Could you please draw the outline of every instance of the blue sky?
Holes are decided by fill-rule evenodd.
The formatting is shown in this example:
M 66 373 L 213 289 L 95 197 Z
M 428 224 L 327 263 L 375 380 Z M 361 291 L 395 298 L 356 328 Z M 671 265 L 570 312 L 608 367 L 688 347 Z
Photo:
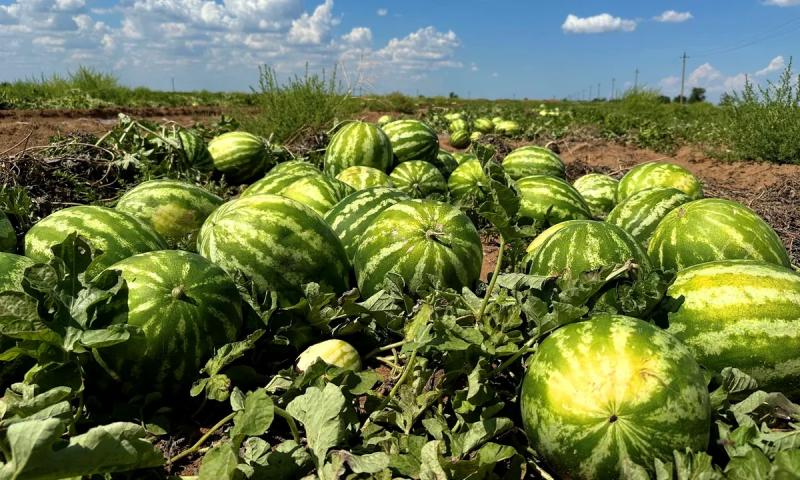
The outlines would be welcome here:
M 640 70 L 639 82 L 673 96 L 678 92 L 682 51 L 688 52 L 687 85 L 706 87 L 712 99 L 726 91 L 741 88 L 746 76 L 761 83 L 774 78 L 800 47 L 800 0 L 672 1 L 539 1 L 481 0 L 466 1 L 394 0 L 42 0 L 0 0 L 0 81 L 70 70 L 81 64 L 116 73 L 126 84 L 168 89 L 174 76 L 178 89 L 245 90 L 256 83 L 257 64 L 271 64 L 283 75 L 301 71 L 307 63 L 313 71 L 338 65 L 347 82 L 366 91 L 445 94 L 451 91 L 470 97 L 556 98 L 595 94 L 599 83 L 602 96 L 609 96 L 613 77 L 619 90 L 633 84 L 635 68 Z

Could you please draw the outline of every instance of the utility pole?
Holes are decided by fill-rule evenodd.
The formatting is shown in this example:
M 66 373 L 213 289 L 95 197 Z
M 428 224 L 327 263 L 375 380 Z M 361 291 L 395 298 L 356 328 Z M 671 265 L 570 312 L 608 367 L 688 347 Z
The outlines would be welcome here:
M 612 77 L 611 97 L 611 101 L 615 99 L 615 85 L 616 79 Z
M 590 86 L 589 89 L 589 100 L 591 101 L 593 98 L 593 86 Z
M 175 90 L 175 81 L 174 77 L 171 77 L 172 91 L 174 94 Z
M 682 70 L 681 81 L 680 100 L 680 104 L 684 104 L 685 96 L 684 98 L 685 80 L 686 64 L 687 56 L 685 51 L 682 56 Z
M 635 71 L 635 75 L 634 90 L 637 91 L 638 91 L 638 87 L 639 71 L 638 66 Z
M 600 98 L 601 96 L 601 84 L 602 83 L 598 82 L 597 87 L 597 97 Z

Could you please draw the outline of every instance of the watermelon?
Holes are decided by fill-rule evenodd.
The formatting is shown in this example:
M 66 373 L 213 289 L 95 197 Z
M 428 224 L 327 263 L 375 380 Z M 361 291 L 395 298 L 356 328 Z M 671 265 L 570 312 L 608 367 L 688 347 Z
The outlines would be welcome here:
M 456 161 L 458 165 L 460 165 L 471 160 L 478 160 L 477 156 L 473 153 L 459 152 L 452 152 L 452 156 Z
M 108 269 L 119 271 L 128 284 L 128 306 L 127 323 L 141 328 L 127 342 L 100 350 L 100 354 L 109 367 L 129 386 L 138 391 L 158 391 L 176 393 L 191 384 L 199 370 L 216 350 L 223 345 L 235 341 L 242 323 L 241 297 L 232 279 L 224 270 L 197 254 L 174 250 L 165 250 L 134 255 L 113 265 Z
M 476 142 L 480 140 L 482 138 L 483 134 L 480 132 L 475 131 L 477 132 L 472 132 L 469 136 L 470 143 L 471 142 Z
M 425 161 L 414 160 L 401 163 L 392 171 L 390 177 L 395 187 L 414 198 L 424 198 L 434 194 L 444 194 L 447 190 L 447 183 L 444 177 L 433 164 Z
M 669 212 L 657 225 L 648 246 L 648 253 L 654 265 L 661 269 L 678 271 L 701 263 L 720 260 L 757 260 L 789 267 L 790 260 L 786 249 L 773 229 L 753 211 L 743 205 L 732 201 L 720 199 L 701 199 L 684 204 Z
M 495 127 L 496 129 L 497 124 L 506 120 L 499 116 L 496 116 L 491 119 L 491 120 Z
M 459 165 L 450 176 L 448 182 L 448 188 L 453 199 L 460 202 L 472 200 L 473 199 L 479 201 L 485 197 L 485 189 L 488 188 L 490 181 L 486 175 L 479 160 L 475 158 Z
M 476 119 L 473 124 L 474 130 L 481 133 L 486 134 L 492 133 L 494 131 L 495 127 L 494 123 L 490 119 L 483 117 Z
M 62 243 L 69 234 L 76 232 L 87 240 L 94 249 L 102 251 L 101 255 L 97 256 L 87 270 L 87 274 L 91 277 L 113 264 L 128 257 L 141 253 L 169 248 L 165 240 L 146 223 L 133 215 L 113 209 L 99 206 L 75 206 L 57 211 L 41 220 L 28 231 L 25 237 L 25 255 L 38 262 L 47 262 L 52 256 L 51 248 L 56 245 Z
M 606 222 L 616 225 L 629 233 L 646 247 L 658 223 L 673 209 L 691 200 L 687 195 L 677 189 L 656 187 L 642 190 L 630 196 L 614 207 L 607 217 Z
M 223 173 L 229 179 L 234 182 L 245 182 L 263 173 L 268 167 L 269 150 L 266 141 L 262 138 L 246 132 L 236 131 L 223 134 L 212 139 L 207 146 L 212 157 L 215 169 Z
M 346 253 L 341 243 L 329 225 L 311 209 L 297 201 L 278 195 L 262 194 L 244 197 L 225 203 L 207 218 L 198 236 L 198 252 L 232 274 L 239 272 L 251 280 L 260 293 L 272 291 L 278 294 L 283 305 L 290 305 L 301 298 L 303 285 L 314 281 L 324 289 L 341 294 L 349 288 L 349 267 Z
M 365 166 L 374 168 L 384 172 L 392 165 L 392 146 L 388 137 L 379 127 L 365 122 L 355 121 L 346 124 L 335 133 L 325 151 L 324 164 L 324 172 L 333 177 L 348 167 L 353 166 Z
M 458 164 L 453 155 L 446 151 L 440 149 L 436 157 L 431 163 L 436 166 L 445 178 L 448 178 L 453 171 L 457 168 Z
M 522 421 L 532 446 L 560 479 L 610 479 L 623 477 L 624 462 L 631 461 L 653 472 L 655 459 L 671 462 L 674 450 L 682 451 L 687 448 L 700 453 L 708 447 L 711 423 L 710 401 L 703 372 L 686 347 L 671 335 L 648 323 L 629 317 L 614 315 L 598 315 L 586 321 L 568 325 L 557 330 L 543 341 L 529 361 L 520 394 Z
M 651 271 L 651 264 L 645 251 L 633 237 L 618 227 L 603 222 L 587 220 L 583 221 L 572 221 L 561 227 L 548 229 L 542 235 L 542 239 L 536 238 L 529 250 L 529 274 L 548 276 L 554 275 L 574 277 L 584 272 L 620 265 L 632 260 L 644 271 Z
M 585 223 L 591 224 L 592 221 L 588 220 L 570 220 L 556 224 L 549 227 L 540 233 L 534 238 L 526 249 L 526 252 L 531 253 L 535 251 L 549 238 L 558 231 L 566 227 L 574 224 Z
M 703 197 L 702 185 L 699 180 L 686 169 L 678 165 L 662 162 L 649 162 L 638 165 L 630 170 L 620 181 L 617 193 L 617 201 L 620 202 L 636 192 L 652 187 L 674 188 L 683 192 L 693 200 Z
M 558 155 L 546 148 L 537 146 L 524 146 L 514 150 L 503 159 L 502 165 L 506 173 L 514 180 L 518 180 L 525 177 L 533 175 L 547 175 L 564 178 L 565 176 L 565 165 Z
M 195 130 L 182 128 L 177 130 L 173 138 L 178 142 L 181 148 L 186 164 L 200 171 L 210 171 L 214 169 L 214 162 L 206 143 L 202 136 Z
M 324 215 L 333 206 L 354 190 L 349 185 L 321 173 L 315 174 L 301 174 L 297 175 L 283 174 L 268 175 L 252 184 L 242 193 L 242 197 L 264 194 L 278 194 L 298 201 L 309 207 L 320 215 Z
M 127 192 L 121 197 L 116 206 L 117 210 L 130 214 L 144 221 L 166 240 L 169 245 L 174 248 L 188 240 L 189 246 L 195 243 L 197 233 L 208 215 L 224 202 L 221 198 L 195 185 L 180 181 L 163 179 L 143 182 Z
M 292 160 L 285 162 L 279 163 L 267 172 L 266 176 L 281 174 L 294 175 L 312 175 L 321 173 L 317 167 L 307 161 L 299 160 Z
M 17 239 L 15 230 L 7 215 L 2 211 L 0 211 L 0 252 L 16 252 Z
M 26 257 L 10 253 L 0 252 L 0 292 L 10 291 L 23 292 L 21 284 L 24 272 L 28 267 L 34 265 L 34 261 Z
M 578 178 L 573 182 L 573 186 L 581 195 L 589 207 L 593 217 L 599 219 L 605 218 L 610 212 L 616 204 L 616 192 L 618 181 L 610 176 L 596 173 L 591 173 Z
M 726 367 L 738 368 L 757 380 L 759 389 L 794 394 L 800 393 L 800 363 L 797 358 L 800 347 L 800 274 L 782 266 L 747 260 L 727 260 L 700 264 L 681 271 L 667 293 L 670 297 L 684 299 L 677 311 L 669 314 L 668 330 L 687 345 L 699 363 L 712 370 L 719 371 Z
M 330 339 L 310 346 L 298 356 L 296 366 L 301 372 L 306 370 L 319 359 L 330 365 L 347 370 L 357 371 L 361 370 L 361 360 L 357 350 L 350 344 L 342 340 L 336 339 Z
M 452 112 L 444 114 L 444 118 L 450 122 L 454 121 L 458 119 L 463 119 L 464 115 L 460 112 Z
M 381 186 L 392 187 L 393 183 L 389 176 L 382 171 L 375 168 L 363 166 L 351 166 L 341 171 L 336 177 L 336 179 L 350 186 L 355 190 L 362 190 L 368 188 Z
M 566 181 L 556 177 L 544 175 L 532 175 L 516 181 L 515 186 L 520 198 L 519 216 L 524 219 L 530 219 L 541 225 L 551 225 L 568 220 L 590 219 L 591 215 L 589 207 L 580 194 L 570 185 Z
M 438 136 L 432 128 L 423 122 L 416 120 L 406 119 L 408 120 L 398 120 L 387 124 L 382 128 L 391 141 L 392 150 L 395 158 L 395 163 L 399 163 L 412 160 L 432 161 L 434 157 L 438 154 L 439 148 Z
M 499 133 L 509 136 L 519 135 L 522 131 L 521 126 L 515 121 L 507 120 L 503 120 L 499 122 L 495 122 L 495 130 Z
M 453 147 L 462 149 L 468 147 L 470 143 L 470 138 L 469 133 L 465 130 L 456 130 L 451 133 L 449 139 L 449 144 Z
M 358 191 L 347 196 L 326 213 L 324 219 L 331 227 L 341 241 L 349 259 L 353 258 L 358 247 L 362 242 L 361 237 L 372 222 L 383 210 L 401 201 L 411 199 L 408 195 L 394 188 L 387 188 L 377 187 Z
M 465 119 L 461 118 L 458 118 L 451 121 L 449 125 L 449 130 L 452 134 L 452 132 L 460 131 L 469 132 L 469 125 Z
M 393 121 L 392 117 L 388 115 L 384 115 L 378 118 L 377 124 L 382 127 L 383 126 Z
M 360 291 L 363 297 L 369 297 L 379 291 L 388 273 L 395 272 L 403 278 L 409 291 L 417 295 L 431 286 L 460 290 L 464 287 L 472 287 L 477 282 L 481 269 L 483 253 L 477 230 L 467 216 L 458 209 L 448 204 L 430 200 L 408 200 L 389 207 L 378 215 L 362 237 L 362 242 L 356 252 L 353 262 Z

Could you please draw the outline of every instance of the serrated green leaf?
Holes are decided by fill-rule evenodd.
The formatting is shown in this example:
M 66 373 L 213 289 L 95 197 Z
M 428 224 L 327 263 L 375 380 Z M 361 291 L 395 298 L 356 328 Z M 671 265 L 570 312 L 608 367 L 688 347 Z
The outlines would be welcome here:
M 246 394 L 244 401 L 243 409 L 237 412 L 234 418 L 234 424 L 229 435 L 238 446 L 246 436 L 259 436 L 264 434 L 269 429 L 274 417 L 274 405 L 272 400 L 263 389 L 259 389 Z
M 305 429 L 308 446 L 314 453 L 315 462 L 319 469 L 324 463 L 327 453 L 331 448 L 338 446 L 344 438 L 345 432 L 345 425 L 342 417 L 342 413 L 345 407 L 345 398 L 338 386 L 329 383 L 322 389 L 313 386 L 308 388 L 305 393 L 292 400 L 286 407 L 286 411 L 296 419 L 302 423 Z
M 203 457 L 199 472 L 199 480 L 232 480 L 237 469 L 238 461 L 237 451 L 229 440 L 218 444 L 211 448 Z

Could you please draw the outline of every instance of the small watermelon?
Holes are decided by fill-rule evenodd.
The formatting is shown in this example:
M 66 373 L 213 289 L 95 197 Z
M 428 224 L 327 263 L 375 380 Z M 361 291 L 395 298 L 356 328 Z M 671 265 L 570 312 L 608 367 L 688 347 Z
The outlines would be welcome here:
M 431 161 L 438 154 L 439 148 L 438 136 L 432 128 L 423 122 L 416 120 L 407 119 L 405 120 L 398 120 L 387 124 L 382 128 L 390 140 L 396 163 L 414 160 Z
M 649 162 L 638 165 L 630 170 L 619 182 L 617 201 L 620 202 L 635 193 L 644 189 L 656 187 L 677 189 L 683 192 L 693 200 L 703 197 L 702 184 L 693 174 L 681 166 L 664 162 Z
M 330 365 L 347 370 L 357 371 L 361 370 L 361 360 L 357 350 L 350 344 L 342 340 L 336 339 L 331 339 L 310 346 L 298 356 L 296 366 L 301 372 L 306 370 L 319 359 Z
M 486 194 L 485 189 L 489 187 L 490 181 L 486 175 L 480 162 L 476 157 L 459 165 L 450 176 L 448 182 L 448 188 L 453 199 L 460 202 L 467 202 L 473 200 L 480 201 L 484 199 Z
M 565 165 L 559 156 L 547 148 L 536 146 L 525 146 L 516 149 L 507 155 L 502 162 L 502 165 L 507 174 L 514 180 L 518 180 L 525 177 L 533 175 L 547 175 L 564 178 L 565 176 Z
M 386 134 L 378 127 L 369 123 L 358 121 L 353 121 L 342 126 L 333 136 L 325 151 L 324 164 L 324 172 L 333 177 L 350 166 L 365 166 L 374 168 L 384 172 L 392 165 L 392 145 Z
M 235 131 L 226 133 L 216 137 L 209 142 L 208 149 L 212 157 L 215 169 L 226 175 L 232 182 L 245 182 L 267 171 L 269 154 L 268 146 L 265 140 L 260 137 L 246 132 Z
M 451 133 L 449 139 L 449 144 L 453 147 L 462 149 L 468 147 L 470 143 L 470 138 L 469 133 L 465 130 L 456 130 Z
M 565 181 L 556 177 L 544 175 L 535 175 L 522 178 L 514 184 L 520 198 L 519 216 L 524 219 L 529 219 L 534 221 L 539 225 L 547 226 L 570 220 L 590 219 L 591 215 L 590 209 L 579 192 Z
M 396 188 L 414 198 L 424 198 L 434 194 L 444 194 L 447 190 L 447 183 L 444 177 L 433 164 L 423 161 L 415 160 L 401 163 L 391 173 L 390 178 Z
M 616 192 L 618 181 L 610 176 L 597 173 L 591 173 L 578 178 L 573 183 L 573 187 L 579 192 L 586 202 L 589 207 L 593 217 L 599 219 L 605 218 L 610 212 L 616 204 Z

